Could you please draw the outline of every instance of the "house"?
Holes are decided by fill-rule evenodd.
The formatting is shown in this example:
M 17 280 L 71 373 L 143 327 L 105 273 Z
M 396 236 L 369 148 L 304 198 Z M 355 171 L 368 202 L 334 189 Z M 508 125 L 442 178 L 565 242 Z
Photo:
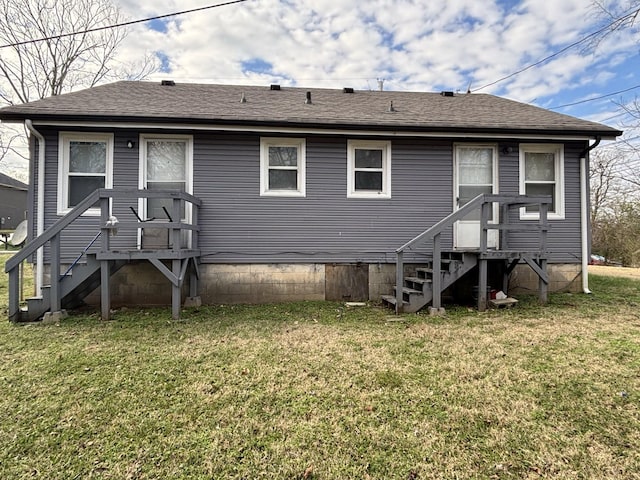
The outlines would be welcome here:
M 28 185 L 0 172 L 0 236 L 0 240 L 5 241 L 8 234 L 14 230 L 22 221 L 26 219 L 27 205 L 27 195 Z
M 30 242 L 21 257 L 35 255 L 43 289 L 49 278 L 59 278 L 29 316 L 63 308 L 84 274 L 66 271 L 69 264 L 91 265 L 93 283 L 83 289 L 84 301 L 102 303 L 102 316 L 109 317 L 109 304 L 171 304 L 177 317 L 182 299 L 207 303 L 260 302 L 313 299 L 389 301 L 399 311 L 413 311 L 428 305 L 441 309 L 441 292 L 471 274 L 481 308 L 487 300 L 486 283 L 496 276 L 502 288 L 538 289 L 543 301 L 549 289 L 589 290 L 586 266 L 589 258 L 588 153 L 593 146 L 623 133 L 613 128 L 487 94 L 369 91 L 191 84 L 122 81 L 0 110 L 0 121 L 24 123 L 31 133 L 30 218 L 34 218 Z M 15 283 L 18 258 L 6 266 Z M 10 316 L 19 317 L 18 307 L 10 307 Z

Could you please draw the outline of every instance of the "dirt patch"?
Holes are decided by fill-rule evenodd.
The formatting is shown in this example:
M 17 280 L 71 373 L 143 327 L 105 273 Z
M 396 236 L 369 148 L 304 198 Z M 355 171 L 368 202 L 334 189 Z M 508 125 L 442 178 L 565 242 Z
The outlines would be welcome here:
M 592 274 L 606 276 L 613 276 L 631 278 L 636 279 L 640 279 L 640 268 L 617 267 L 613 266 L 595 265 L 589 265 L 589 273 Z

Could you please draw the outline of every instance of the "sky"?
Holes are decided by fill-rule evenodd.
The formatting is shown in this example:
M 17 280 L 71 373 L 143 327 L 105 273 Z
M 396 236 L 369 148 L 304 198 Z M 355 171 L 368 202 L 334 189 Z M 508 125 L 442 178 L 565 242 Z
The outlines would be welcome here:
M 137 62 L 145 55 L 153 54 L 162 68 L 147 80 L 171 79 L 178 82 L 267 85 L 277 83 L 284 86 L 377 89 L 381 79 L 385 90 L 410 91 L 468 91 L 493 94 L 627 130 L 627 135 L 635 135 L 629 127 L 630 119 L 617 104 L 633 101 L 640 92 L 640 35 L 637 30 L 627 29 L 607 37 L 596 45 L 588 41 L 570 47 L 608 23 L 591 0 L 361 0 L 248 0 L 243 2 L 133 25 L 118 53 L 118 62 Z M 223 3 L 223 0 L 113 0 L 127 18 L 134 20 Z M 627 0 L 599 0 L 623 12 L 627 10 Z M 555 54 L 553 58 L 504 80 L 499 80 Z M 628 89 L 624 93 L 593 99 Z

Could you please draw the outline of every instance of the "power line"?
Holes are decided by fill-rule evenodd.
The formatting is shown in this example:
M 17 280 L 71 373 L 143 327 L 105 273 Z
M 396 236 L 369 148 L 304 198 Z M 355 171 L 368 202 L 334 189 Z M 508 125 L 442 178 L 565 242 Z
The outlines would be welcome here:
M 45 37 L 17 42 L 0 46 L 0 49 L 19 46 L 68 37 L 83 34 L 138 24 L 170 17 L 182 15 L 229 5 L 241 3 L 248 1 L 249 0 L 231 0 L 224 3 L 210 5 L 202 7 L 152 17 L 103 26 L 84 30 Z
M 590 39 L 604 32 L 614 25 L 619 24 L 626 19 L 636 16 L 640 10 L 634 7 L 634 9 L 615 19 L 607 25 L 560 50 L 540 60 L 521 69 L 499 79 L 472 90 L 472 92 L 476 92 L 485 88 L 496 84 L 513 77 L 545 62 Z
M 627 92 L 635 89 L 640 88 L 640 84 L 629 88 L 606 94 L 600 96 L 579 101 L 575 102 L 547 108 L 551 110 L 563 108 L 565 107 L 577 105 L 602 99 L 618 94 Z

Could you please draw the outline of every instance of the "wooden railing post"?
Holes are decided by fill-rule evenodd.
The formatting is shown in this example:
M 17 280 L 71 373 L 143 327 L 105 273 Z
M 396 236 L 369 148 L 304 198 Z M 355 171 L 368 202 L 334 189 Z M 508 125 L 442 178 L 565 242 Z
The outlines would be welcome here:
M 109 210 L 110 204 L 110 198 L 106 197 L 101 197 L 99 201 L 100 205 L 100 213 L 101 211 L 100 220 L 101 242 L 101 252 L 108 252 L 110 249 L 110 232 L 108 227 L 107 229 L 107 223 L 109 219 L 110 214 Z
M 199 209 L 197 205 L 191 204 L 192 212 L 191 224 L 197 226 L 199 222 Z M 198 235 L 198 230 L 191 230 L 191 249 L 197 249 L 199 240 Z
M 543 254 L 539 261 L 539 266 L 543 273 L 547 274 L 547 260 L 546 256 L 548 221 L 548 211 L 549 203 L 541 203 L 539 210 L 539 219 L 541 232 L 540 233 L 540 250 Z M 540 275 L 539 280 L 539 302 L 542 304 L 546 304 L 548 300 L 548 283 Z
M 180 224 L 182 220 L 182 214 L 180 206 L 181 202 L 180 198 L 176 198 L 174 197 L 172 201 L 172 215 L 169 238 L 170 236 L 170 242 L 172 246 L 172 250 L 176 251 L 181 249 L 182 239 L 182 231 L 180 227 Z
M 491 216 L 492 203 L 483 200 L 481 207 L 480 235 L 480 244 L 479 248 L 481 253 L 485 253 L 487 251 L 488 243 L 488 230 L 489 220 Z
M 101 283 L 100 287 L 101 295 L 101 316 L 102 320 L 108 320 L 111 318 L 110 303 L 110 278 L 111 274 L 110 269 L 110 260 L 100 260 L 100 271 Z M 107 253 L 110 249 L 110 239 L 109 230 L 106 225 L 109 217 L 109 208 L 110 198 L 105 196 L 100 198 L 101 216 L 101 222 L 100 226 L 102 234 L 101 235 L 101 246 L 102 252 Z
M 501 217 L 498 222 L 508 227 L 500 230 L 499 248 L 503 250 L 509 250 L 509 233 L 508 226 L 510 223 L 510 204 L 505 203 L 501 205 Z

